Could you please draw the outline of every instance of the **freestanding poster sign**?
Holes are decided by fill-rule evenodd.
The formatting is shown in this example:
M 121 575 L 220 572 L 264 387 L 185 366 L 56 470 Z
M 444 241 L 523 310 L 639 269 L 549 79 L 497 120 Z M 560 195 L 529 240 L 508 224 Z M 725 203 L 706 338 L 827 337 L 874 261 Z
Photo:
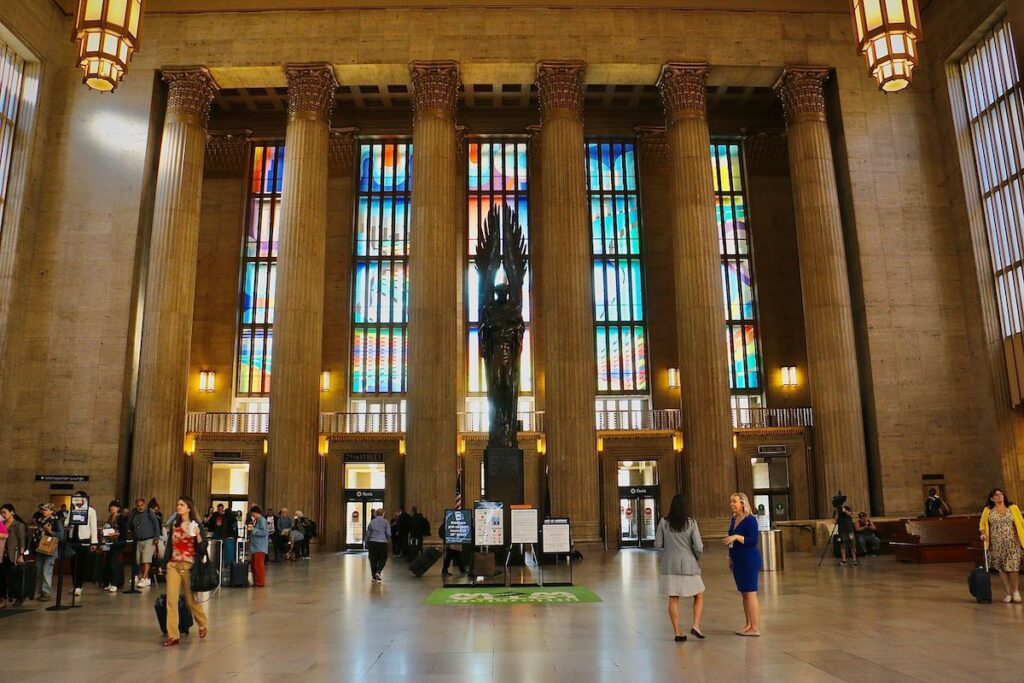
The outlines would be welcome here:
M 567 561 L 569 572 L 569 583 L 559 582 L 547 582 L 541 577 L 542 585 L 573 585 L 572 572 L 572 565 L 569 555 L 571 551 L 571 539 L 570 522 L 568 518 L 549 518 L 544 520 L 543 524 L 541 545 L 543 553 L 556 555 L 559 560 L 564 556 Z
M 534 544 L 538 542 L 538 511 L 534 508 L 521 508 L 513 507 L 511 510 L 511 544 Z
M 483 547 L 504 545 L 504 516 L 503 503 L 495 501 L 476 501 L 474 505 L 474 544 Z
M 460 509 L 456 510 L 447 508 L 444 512 L 444 535 L 443 542 L 448 545 L 461 544 L 471 544 L 473 541 L 473 529 L 472 518 L 468 511 Z
M 69 526 L 80 526 L 88 524 L 88 518 L 89 500 L 88 496 L 76 494 L 71 496 L 71 507 L 68 522 Z

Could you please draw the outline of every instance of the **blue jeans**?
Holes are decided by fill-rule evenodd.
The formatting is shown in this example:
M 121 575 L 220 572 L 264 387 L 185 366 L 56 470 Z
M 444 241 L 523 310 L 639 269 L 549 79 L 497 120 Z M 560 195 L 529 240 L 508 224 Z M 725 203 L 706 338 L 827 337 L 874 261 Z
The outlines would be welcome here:
M 39 575 L 39 580 L 41 587 L 40 591 L 42 595 L 50 595 L 52 592 L 52 575 L 56 557 L 52 555 L 48 555 L 37 554 L 37 567 Z
M 225 567 L 229 568 L 233 562 L 237 561 L 236 550 L 236 538 L 225 538 L 222 542 L 222 553 L 223 563 Z

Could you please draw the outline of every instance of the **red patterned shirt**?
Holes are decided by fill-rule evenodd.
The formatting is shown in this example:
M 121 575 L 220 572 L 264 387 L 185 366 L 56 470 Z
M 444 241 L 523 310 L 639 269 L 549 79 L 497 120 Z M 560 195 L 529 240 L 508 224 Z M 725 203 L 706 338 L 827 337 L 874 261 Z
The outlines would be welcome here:
M 189 535 L 185 525 L 174 525 L 172 535 L 172 562 L 184 562 L 193 563 L 195 558 L 195 539 Z

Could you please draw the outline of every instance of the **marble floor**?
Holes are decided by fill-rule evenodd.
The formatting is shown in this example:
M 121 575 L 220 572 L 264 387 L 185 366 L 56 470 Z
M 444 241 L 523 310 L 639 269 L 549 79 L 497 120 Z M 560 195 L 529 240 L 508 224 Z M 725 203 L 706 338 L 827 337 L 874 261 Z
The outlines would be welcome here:
M 710 548 L 703 561 L 706 590 L 705 641 L 673 642 L 663 599 L 657 595 L 656 554 L 650 551 L 590 552 L 578 567 L 575 581 L 594 590 L 605 601 L 594 604 L 537 606 L 426 606 L 423 601 L 440 582 L 437 565 L 426 579 L 415 579 L 400 562 L 389 561 L 383 585 L 371 585 L 364 555 L 324 553 L 308 562 L 268 566 L 269 588 L 224 590 L 207 605 L 211 618 L 210 636 L 201 642 L 194 633 L 177 648 L 162 649 L 153 613 L 153 588 L 141 596 L 112 595 L 87 587 L 82 609 L 59 613 L 33 610 L 0 620 L 0 680 L 22 683 L 68 677 L 75 681 L 282 681 L 511 681 L 572 683 L 613 681 L 946 682 L 1024 682 L 1024 605 L 977 605 L 966 593 L 966 565 L 897 565 L 891 556 L 869 559 L 858 568 L 816 567 L 817 557 L 789 553 L 784 573 L 762 575 L 763 638 L 739 638 L 732 633 L 744 620 L 722 549 Z

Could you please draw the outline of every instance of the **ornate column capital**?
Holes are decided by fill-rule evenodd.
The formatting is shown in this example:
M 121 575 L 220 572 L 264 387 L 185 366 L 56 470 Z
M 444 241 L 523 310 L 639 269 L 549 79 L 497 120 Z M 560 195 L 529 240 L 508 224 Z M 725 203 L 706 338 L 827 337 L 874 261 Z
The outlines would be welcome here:
M 752 175 L 778 176 L 787 175 L 789 171 L 788 154 L 788 143 L 785 130 L 777 129 L 754 130 L 745 128 L 740 131 L 743 135 L 744 145 L 744 156 L 748 172 Z
M 425 115 L 454 120 L 458 97 L 458 91 L 461 84 L 460 65 L 453 61 L 418 61 L 410 63 L 410 72 L 412 84 L 412 103 L 414 116 Z
M 538 90 L 542 124 L 553 118 L 562 117 L 582 120 L 584 93 L 584 78 L 587 65 L 581 61 L 542 61 L 537 64 L 536 79 Z
M 782 75 L 773 88 L 782 100 L 787 124 L 805 120 L 825 121 L 825 105 L 823 85 L 830 75 L 830 69 L 826 67 L 800 66 L 785 67 Z
M 352 173 L 356 139 L 359 129 L 355 127 L 331 129 L 329 140 L 329 175 L 346 175 Z
M 243 176 L 247 170 L 252 130 L 246 129 L 233 131 L 224 131 L 211 134 L 208 138 L 205 152 L 204 171 L 207 176 L 226 178 Z
M 187 123 L 206 130 L 209 121 L 210 105 L 219 87 L 206 67 L 183 67 L 181 68 L 170 68 L 162 70 L 162 80 L 168 84 L 167 118 Z
M 680 119 L 689 118 L 706 118 L 707 114 L 706 91 L 707 63 L 669 62 L 663 65 L 657 84 L 661 95 L 666 116 L 666 120 L 669 125 Z
M 665 127 L 639 126 L 633 129 L 637 135 L 640 154 L 640 161 L 642 165 L 650 165 L 651 168 L 660 169 L 666 167 L 668 160 L 668 144 Z
M 305 119 L 328 123 L 333 109 L 335 94 L 338 84 L 332 67 L 325 63 L 310 63 L 306 64 L 289 64 L 284 67 L 288 85 L 288 119 Z
M 465 173 L 468 153 L 467 139 L 468 131 L 468 127 L 464 125 L 457 125 L 455 130 L 456 158 L 459 165 L 459 173 Z

